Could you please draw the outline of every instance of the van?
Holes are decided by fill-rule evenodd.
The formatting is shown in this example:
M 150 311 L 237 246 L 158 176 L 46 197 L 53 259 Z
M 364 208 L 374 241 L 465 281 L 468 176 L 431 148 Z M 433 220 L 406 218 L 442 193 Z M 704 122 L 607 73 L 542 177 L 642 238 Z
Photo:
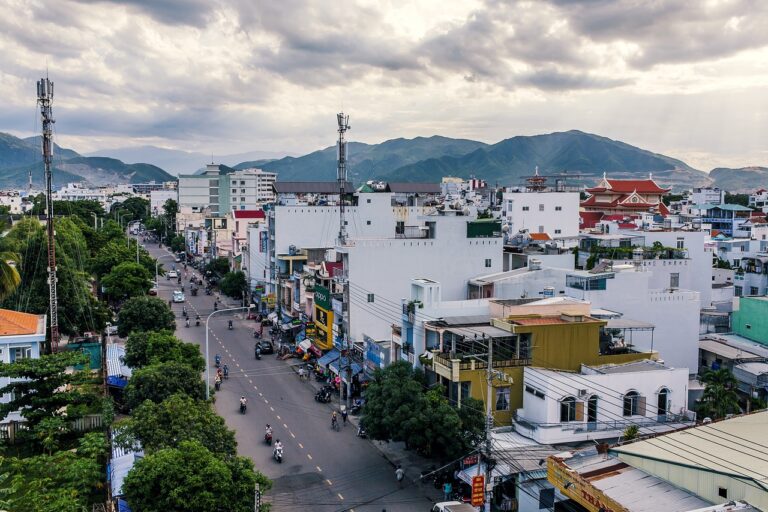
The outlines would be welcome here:
M 469 504 L 456 501 L 450 501 L 444 502 L 436 503 L 431 510 L 433 512 L 477 512 L 477 508 L 474 507 Z

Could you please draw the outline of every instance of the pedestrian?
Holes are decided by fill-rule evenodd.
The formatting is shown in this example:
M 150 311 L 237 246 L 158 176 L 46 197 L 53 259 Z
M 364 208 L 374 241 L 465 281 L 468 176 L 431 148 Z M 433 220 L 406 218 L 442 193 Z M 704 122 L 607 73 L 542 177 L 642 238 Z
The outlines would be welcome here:
M 345 425 L 346 425 L 348 417 L 348 412 L 346 408 L 344 408 L 341 412 L 343 423 Z
M 401 487 L 402 487 L 402 483 L 405 475 L 404 471 L 400 465 L 398 465 L 396 470 L 395 472 L 396 478 Z
M 446 481 L 443 486 L 444 498 L 445 501 L 449 501 L 451 493 L 452 493 L 452 485 L 450 481 Z

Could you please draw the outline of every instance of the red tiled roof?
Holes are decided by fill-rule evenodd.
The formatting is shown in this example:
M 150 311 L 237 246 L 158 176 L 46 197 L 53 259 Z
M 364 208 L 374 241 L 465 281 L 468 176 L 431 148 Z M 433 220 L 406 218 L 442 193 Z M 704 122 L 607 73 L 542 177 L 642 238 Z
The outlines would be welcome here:
M 551 237 L 546 233 L 531 233 L 530 236 L 532 240 L 537 241 L 546 241 L 551 240 Z
M 39 320 L 38 315 L 14 311 L 12 310 L 0 309 L 0 336 L 25 335 L 36 334 L 38 330 Z
M 636 229 L 637 227 L 637 225 L 633 223 L 626 223 L 622 222 L 618 224 L 618 227 L 621 229 Z
M 634 214 L 611 214 L 603 217 L 601 220 L 606 221 L 622 221 L 626 218 L 638 218 L 638 216 Z
M 234 210 L 234 215 L 235 219 L 264 219 L 266 218 L 264 210 Z
M 603 212 L 579 212 L 580 217 L 580 221 L 581 227 L 589 229 L 594 227 L 604 216 Z
M 665 189 L 658 186 L 652 179 L 640 180 L 612 180 L 606 180 L 610 186 L 610 191 L 620 193 L 631 193 L 635 191 L 639 193 L 665 193 L 672 189 Z M 586 191 L 590 193 L 594 192 L 605 191 L 603 188 L 586 189 Z
M 616 206 L 620 202 L 621 198 L 617 198 L 610 202 L 598 202 L 596 196 L 591 196 L 585 200 L 580 203 L 580 206 L 587 206 L 608 207 L 612 207 Z

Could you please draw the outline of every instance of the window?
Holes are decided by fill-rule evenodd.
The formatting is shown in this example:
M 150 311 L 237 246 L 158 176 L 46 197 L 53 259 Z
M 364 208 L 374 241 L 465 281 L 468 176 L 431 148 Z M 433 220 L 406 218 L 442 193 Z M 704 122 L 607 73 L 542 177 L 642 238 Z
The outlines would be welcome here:
M 241 188 L 241 193 L 245 193 L 246 191 L 247 190 L 243 188 L 242 190 Z
M 367 225 L 371 225 L 371 221 L 369 220 L 367 221 L 366 222 Z
M 485 259 L 485 266 L 486 268 L 490 268 L 492 265 L 492 260 L 490 259 Z
M 369 205 L 371 203 L 371 199 L 367 199 L 366 201 Z
M 529 206 L 523 206 L 522 209 L 522 211 L 529 211 Z
M 631 391 L 624 395 L 623 404 L 623 416 L 633 416 L 639 414 L 639 409 L 640 395 L 635 391 Z
M 677 242 L 676 240 L 677 246 L 676 244 L 677 249 L 684 249 L 684 238 L 677 238 Z
M 237 191 L 236 189 L 232 189 L 231 193 L 234 194 L 238 193 L 237 192 Z
M 496 389 L 496 405 L 495 409 L 498 411 L 505 411 L 509 410 L 510 404 L 509 405 L 510 391 L 510 387 L 501 387 Z
M 375 297 L 373 293 L 369 293 L 368 295 L 367 293 L 367 302 L 369 303 L 373 303 Z
M 726 499 L 728 498 L 728 492 L 727 488 L 719 487 L 718 488 L 718 496 L 719 496 Z
M 555 209 L 555 211 L 562 211 L 562 206 L 556 206 Z
M 554 232 L 556 234 L 561 234 L 562 230 L 561 232 L 561 229 L 555 229 Z
M 573 397 L 567 397 L 562 399 L 560 403 L 560 422 L 571 422 L 576 420 L 576 399 Z
M 245 181 L 240 181 L 240 185 L 245 185 Z
M 737 296 L 741 297 L 743 294 L 743 288 L 740 286 L 734 286 L 734 295 Z
M 525 391 L 541 399 L 545 399 L 545 393 L 529 385 L 525 385 Z
M 245 202 L 246 200 L 246 198 L 244 197 L 240 197 L 240 202 Z
M 23 359 L 27 359 L 31 358 L 31 351 L 32 351 L 31 347 L 14 347 L 10 349 L 10 362 L 14 362 L 14 361 Z
M 756 296 L 754 295 L 759 295 L 758 287 L 750 287 L 750 295 Z
M 670 273 L 670 288 L 679 288 L 679 273 Z
M 543 211 L 542 212 L 545 210 L 544 205 L 545 204 L 539 204 L 539 211 Z
M 745 324 L 745 328 L 747 329 L 751 329 L 751 324 Z

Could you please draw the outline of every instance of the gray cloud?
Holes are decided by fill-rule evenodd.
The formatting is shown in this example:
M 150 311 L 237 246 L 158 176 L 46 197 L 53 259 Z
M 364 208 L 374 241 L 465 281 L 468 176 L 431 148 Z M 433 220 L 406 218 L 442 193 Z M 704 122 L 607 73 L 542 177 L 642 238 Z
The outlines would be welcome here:
M 158 22 L 169 25 L 185 25 L 203 27 L 217 7 L 216 0 L 75 0 L 87 4 L 110 4 L 124 6 L 149 16 Z

